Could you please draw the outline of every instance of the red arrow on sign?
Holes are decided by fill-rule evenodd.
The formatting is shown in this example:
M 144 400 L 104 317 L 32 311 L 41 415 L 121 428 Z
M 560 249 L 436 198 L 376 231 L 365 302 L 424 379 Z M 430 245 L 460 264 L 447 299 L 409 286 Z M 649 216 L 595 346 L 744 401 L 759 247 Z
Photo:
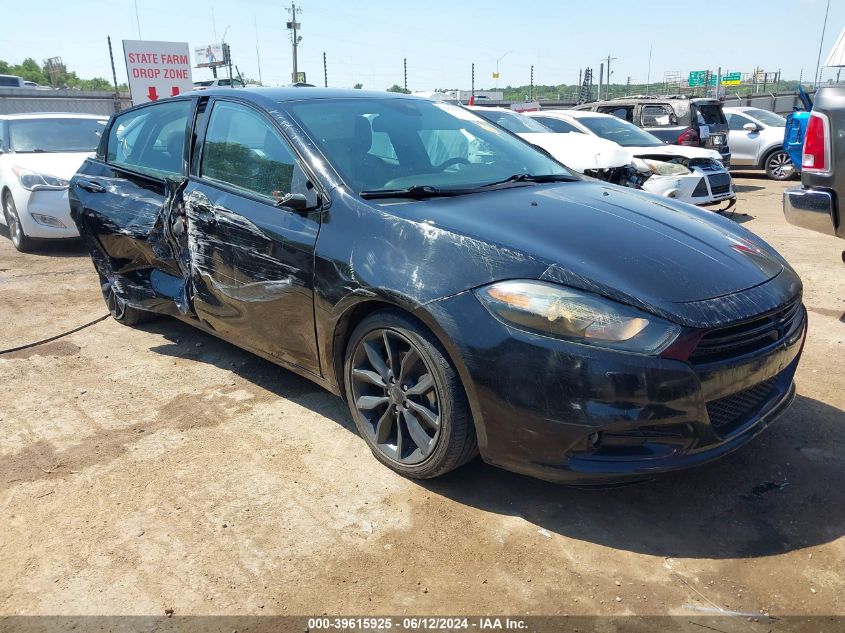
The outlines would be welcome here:
M 172 86 L 171 89 L 171 96 L 177 96 L 179 93 L 180 95 L 180 90 L 178 86 Z
M 152 86 L 148 88 L 148 95 L 147 95 L 150 101 L 154 101 L 158 99 L 158 97 L 157 92 L 155 87 Z

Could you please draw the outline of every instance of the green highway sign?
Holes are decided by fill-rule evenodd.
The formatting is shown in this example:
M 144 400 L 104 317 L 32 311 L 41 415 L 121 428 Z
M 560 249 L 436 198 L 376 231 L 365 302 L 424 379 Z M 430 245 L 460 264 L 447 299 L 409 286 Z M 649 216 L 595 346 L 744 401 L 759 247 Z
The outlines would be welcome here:
M 740 85 L 741 81 L 741 72 L 731 72 L 733 73 L 728 73 L 723 76 L 721 81 L 722 85 Z
M 695 87 L 708 85 L 707 82 L 707 76 L 709 71 L 705 70 L 699 70 L 697 71 L 690 71 L 689 75 L 688 84 L 691 87 Z M 715 73 L 710 72 L 709 85 L 711 86 L 715 86 L 717 81 Z

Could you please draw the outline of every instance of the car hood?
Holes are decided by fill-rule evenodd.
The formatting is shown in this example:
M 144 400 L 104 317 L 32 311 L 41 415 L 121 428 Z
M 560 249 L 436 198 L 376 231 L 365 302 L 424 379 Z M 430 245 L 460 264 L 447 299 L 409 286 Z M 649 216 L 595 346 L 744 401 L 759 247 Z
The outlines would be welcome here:
M 585 182 L 519 187 L 486 193 L 397 205 L 415 214 L 418 220 L 498 247 L 500 252 L 516 253 L 551 265 L 542 278 L 599 293 L 697 327 L 739 318 L 723 305 L 717 309 L 702 305 L 709 300 L 726 297 L 767 282 L 789 267 L 782 258 L 762 240 L 729 220 L 686 204 L 603 183 Z M 800 292 L 800 282 L 789 268 L 787 295 Z M 501 278 L 513 276 L 505 265 L 501 267 Z M 746 307 L 754 314 L 765 309 L 764 305 Z
M 68 180 L 77 172 L 87 157 L 92 156 L 94 152 L 68 152 L 66 153 L 16 153 L 11 155 L 10 163 L 15 166 L 23 167 L 34 172 L 58 177 Z
M 546 150 L 557 160 L 569 167 L 581 173 L 591 170 L 618 167 L 630 164 L 633 156 L 631 152 L 615 143 L 594 136 L 581 134 L 537 133 L 522 133 L 518 135 L 525 140 Z
M 624 147 L 628 150 L 636 157 L 652 157 L 657 158 L 664 156 L 671 158 L 680 156 L 688 159 L 703 158 L 713 159 L 721 162 L 722 158 L 718 151 L 699 147 L 683 146 L 667 144 L 653 147 L 629 146 Z

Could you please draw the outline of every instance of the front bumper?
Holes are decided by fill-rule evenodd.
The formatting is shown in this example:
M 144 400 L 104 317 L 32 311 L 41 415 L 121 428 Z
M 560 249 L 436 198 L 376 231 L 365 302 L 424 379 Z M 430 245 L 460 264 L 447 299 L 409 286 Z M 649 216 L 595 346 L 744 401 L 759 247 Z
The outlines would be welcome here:
M 36 190 L 29 192 L 22 189 L 19 203 L 16 195 L 16 205 L 22 226 L 27 236 L 38 239 L 62 239 L 75 238 L 79 236 L 77 228 L 70 216 L 70 206 L 68 196 L 68 189 L 58 190 Z M 45 224 L 45 218 L 53 220 L 47 220 L 64 226 Z
M 839 221 L 837 204 L 835 195 L 831 190 L 816 188 L 797 188 L 784 191 L 783 196 L 783 209 L 786 220 L 791 224 L 814 231 L 831 235 L 838 235 L 838 229 L 842 228 Z
M 735 450 L 753 438 L 785 410 L 794 397 L 793 379 L 806 333 L 806 317 L 793 335 L 764 352 L 714 364 L 697 366 L 681 361 L 608 350 L 542 337 L 510 328 L 492 318 L 470 292 L 428 306 L 457 348 L 459 370 L 464 381 L 478 431 L 480 453 L 485 461 L 506 469 L 555 482 L 608 484 L 643 478 L 708 462 Z M 751 411 L 720 427 L 712 425 L 708 408 L 761 384 L 768 390 Z
M 731 177 L 727 170 L 707 170 L 693 169 L 691 174 L 676 176 L 664 176 L 656 175 L 649 177 L 641 187 L 644 191 L 699 206 L 716 204 L 734 199 L 736 195 Z

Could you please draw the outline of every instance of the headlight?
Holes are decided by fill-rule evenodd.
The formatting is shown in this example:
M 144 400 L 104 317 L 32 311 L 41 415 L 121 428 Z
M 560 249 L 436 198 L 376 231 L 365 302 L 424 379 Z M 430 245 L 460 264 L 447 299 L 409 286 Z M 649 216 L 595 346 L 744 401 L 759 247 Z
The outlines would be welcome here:
M 691 173 L 691 170 L 681 164 L 650 159 L 634 159 L 641 163 L 650 171 L 655 174 L 664 176 L 687 175 Z
M 68 188 L 70 182 L 65 179 L 45 174 L 38 173 L 22 167 L 16 166 L 12 168 L 19 180 L 22 187 L 27 190 L 60 190 Z
M 495 283 L 475 290 L 475 294 L 487 310 L 501 322 L 519 329 L 550 337 L 564 339 L 579 343 L 646 354 L 656 354 L 667 348 L 680 335 L 681 327 L 651 315 L 593 294 L 546 282 L 523 280 L 513 280 Z

